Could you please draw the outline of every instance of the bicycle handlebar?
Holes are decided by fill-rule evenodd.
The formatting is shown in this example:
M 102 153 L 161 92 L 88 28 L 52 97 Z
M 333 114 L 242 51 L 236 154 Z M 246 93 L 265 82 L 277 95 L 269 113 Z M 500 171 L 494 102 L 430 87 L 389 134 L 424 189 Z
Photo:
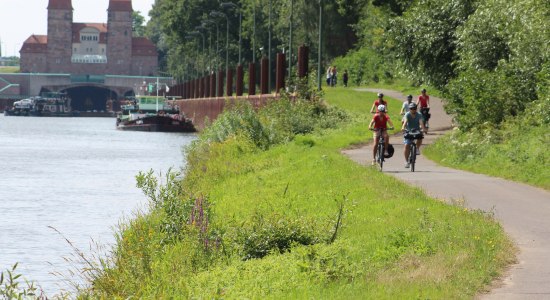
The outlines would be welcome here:
M 413 131 L 406 129 L 404 129 L 403 132 L 404 135 L 411 134 L 415 134 L 413 135 L 424 133 L 424 134 L 428 133 L 426 131 L 416 130 L 411 130 Z

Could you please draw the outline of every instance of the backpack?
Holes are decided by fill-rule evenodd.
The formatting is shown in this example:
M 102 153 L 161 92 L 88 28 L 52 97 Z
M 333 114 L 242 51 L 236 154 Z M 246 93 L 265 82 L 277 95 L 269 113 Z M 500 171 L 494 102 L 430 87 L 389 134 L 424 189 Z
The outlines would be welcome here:
M 385 153 L 384 156 L 386 158 L 391 158 L 393 155 L 395 150 L 392 144 L 388 144 L 388 152 L 387 156 Z

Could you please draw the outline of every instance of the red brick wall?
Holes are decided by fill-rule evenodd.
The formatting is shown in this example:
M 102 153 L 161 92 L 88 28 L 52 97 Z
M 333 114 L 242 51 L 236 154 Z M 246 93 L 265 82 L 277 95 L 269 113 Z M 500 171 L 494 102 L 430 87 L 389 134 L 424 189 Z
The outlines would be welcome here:
M 264 106 L 269 100 L 278 99 L 279 95 L 266 94 L 264 95 L 246 96 L 223 98 L 202 98 L 194 99 L 176 100 L 175 103 L 183 114 L 192 120 L 196 128 L 200 131 L 204 129 L 207 118 L 211 124 L 217 117 L 220 114 L 230 105 L 240 100 L 248 101 L 256 108 Z
M 45 53 L 22 53 L 21 56 L 20 65 L 21 73 L 42 73 L 47 72 L 47 57 Z
M 132 56 L 132 63 L 131 70 L 130 74 L 137 76 L 153 76 L 157 73 L 158 63 L 156 56 Z
M 130 11 L 122 11 L 110 10 L 108 13 L 108 27 L 107 42 L 108 74 L 119 75 L 128 74 L 131 68 L 132 38 L 132 20 Z
M 70 73 L 71 69 L 72 45 L 72 34 L 73 12 L 69 9 L 48 9 L 48 32 L 47 55 L 48 72 L 63 73 Z

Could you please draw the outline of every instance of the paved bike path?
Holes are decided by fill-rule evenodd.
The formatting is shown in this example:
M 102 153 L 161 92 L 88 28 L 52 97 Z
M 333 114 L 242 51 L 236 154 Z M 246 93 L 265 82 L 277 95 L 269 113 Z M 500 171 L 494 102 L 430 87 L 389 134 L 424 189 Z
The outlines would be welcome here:
M 405 159 L 403 154 L 402 135 L 390 136 L 390 141 L 395 147 L 395 155 L 386 161 L 383 172 L 423 189 L 427 194 L 450 202 L 457 201 L 464 202 L 465 207 L 491 212 L 519 247 L 518 263 L 513 265 L 503 278 L 497 282 L 489 293 L 480 295 L 476 298 L 485 299 L 550 299 L 550 192 L 530 186 L 484 175 L 457 170 L 440 166 L 421 155 L 417 156 L 417 165 L 414 173 L 404 167 Z M 451 128 L 451 119 L 445 115 L 440 99 L 430 96 L 432 118 L 430 120 L 430 131 L 424 140 L 424 144 L 430 144 L 438 137 Z M 372 158 L 372 144 L 359 148 L 342 151 L 351 159 L 363 165 L 370 165 Z M 398 92 L 386 90 L 363 89 L 375 92 L 380 91 L 387 95 L 404 101 L 405 96 Z M 394 120 L 394 126 L 399 126 L 399 120 Z M 390 105 L 389 110 L 401 109 Z M 369 103 L 375 99 L 368 99 Z

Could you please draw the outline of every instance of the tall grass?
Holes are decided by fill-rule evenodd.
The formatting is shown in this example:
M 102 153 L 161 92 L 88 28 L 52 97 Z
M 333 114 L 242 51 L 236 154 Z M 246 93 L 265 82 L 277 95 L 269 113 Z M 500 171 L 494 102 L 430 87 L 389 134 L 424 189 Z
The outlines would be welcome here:
M 371 101 L 358 105 L 353 117 L 311 98 L 295 102 L 284 99 L 257 113 L 240 107 L 217 120 L 187 152 L 188 166 L 182 179 L 176 174 L 158 178 L 149 173 L 139 174 L 139 185 L 151 201 L 151 213 L 140 215 L 121 227 L 109 262 L 81 298 L 317 298 L 344 299 L 442 298 L 463 299 L 470 298 L 485 287 L 513 257 L 513 247 L 491 215 L 472 211 L 428 198 L 425 194 L 373 169 L 360 166 L 340 154 L 340 148 L 364 141 L 371 136 L 366 130 L 370 116 L 363 105 L 370 107 Z M 357 102 L 358 95 L 348 90 L 334 90 L 334 96 Z M 310 127 L 291 120 L 296 117 L 308 122 Z
M 550 154 L 548 150 L 550 146 L 550 96 L 535 102 L 533 106 L 518 118 L 510 119 L 500 126 L 485 124 L 465 132 L 457 130 L 438 140 L 433 146 L 426 149 L 426 155 L 444 165 L 522 182 L 550 190 Z

